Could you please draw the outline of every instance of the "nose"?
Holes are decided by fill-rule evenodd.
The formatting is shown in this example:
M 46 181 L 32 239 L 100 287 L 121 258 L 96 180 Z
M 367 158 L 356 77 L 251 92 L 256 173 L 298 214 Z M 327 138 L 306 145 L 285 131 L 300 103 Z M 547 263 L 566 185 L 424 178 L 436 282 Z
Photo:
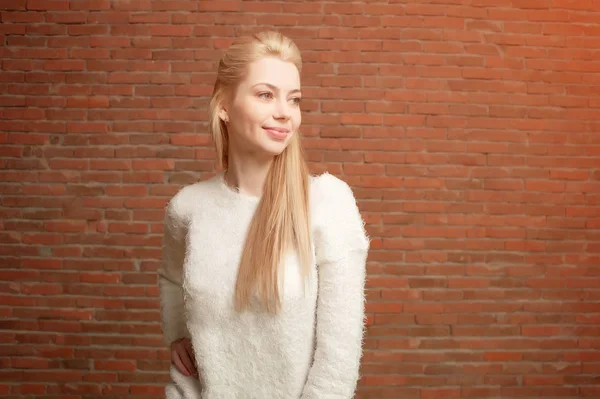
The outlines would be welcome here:
M 284 119 L 282 120 L 287 120 L 291 117 L 290 108 L 290 107 L 285 99 L 284 99 L 276 101 L 276 103 L 274 113 L 274 118 L 279 120 Z

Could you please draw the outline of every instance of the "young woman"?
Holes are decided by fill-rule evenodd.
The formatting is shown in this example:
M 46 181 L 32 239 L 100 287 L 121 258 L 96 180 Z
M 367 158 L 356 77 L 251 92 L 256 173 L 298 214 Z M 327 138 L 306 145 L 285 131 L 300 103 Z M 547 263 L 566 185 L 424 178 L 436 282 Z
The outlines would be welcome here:
M 300 100 L 300 80 L 301 58 L 298 48 L 290 39 L 274 31 L 236 39 L 219 63 L 218 74 L 210 105 L 210 126 L 223 172 L 210 179 L 184 187 L 170 201 L 166 209 L 163 254 L 159 277 L 164 337 L 172 352 L 171 383 L 166 386 L 167 399 L 292 399 L 340 399 L 353 397 L 357 383 L 363 336 L 365 265 L 369 244 L 352 191 L 346 183 L 327 173 L 317 176 L 310 176 L 303 156 L 298 129 L 301 123 Z

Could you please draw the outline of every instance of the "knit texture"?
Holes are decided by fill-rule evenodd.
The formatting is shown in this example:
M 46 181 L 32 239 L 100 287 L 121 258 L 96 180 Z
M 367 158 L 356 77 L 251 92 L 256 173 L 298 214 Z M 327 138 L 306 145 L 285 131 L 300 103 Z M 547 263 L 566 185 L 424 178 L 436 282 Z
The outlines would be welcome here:
M 353 193 L 345 182 L 327 173 L 311 178 L 310 189 L 311 227 L 314 251 L 312 272 L 305 290 L 298 257 L 293 252 L 283 258 L 282 310 L 275 316 L 255 311 L 235 312 L 233 302 L 238 267 L 250 222 L 259 202 L 259 198 L 237 193 L 225 185 L 222 172 L 211 179 L 184 187 L 168 203 L 165 214 L 162 264 L 158 272 L 164 337 L 167 344 L 181 337 L 191 337 L 200 378 L 184 376 L 172 365 L 170 371 L 172 381 L 165 389 L 167 399 L 291 399 L 344 399 L 353 397 L 358 377 L 364 327 L 364 298 L 365 266 L 369 243 Z

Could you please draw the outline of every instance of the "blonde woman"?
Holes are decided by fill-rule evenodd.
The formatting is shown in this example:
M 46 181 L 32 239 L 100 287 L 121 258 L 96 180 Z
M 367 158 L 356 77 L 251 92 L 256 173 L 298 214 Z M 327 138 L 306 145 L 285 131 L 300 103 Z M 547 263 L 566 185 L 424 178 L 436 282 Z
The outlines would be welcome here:
M 300 52 L 291 39 L 274 32 L 263 32 L 250 37 L 239 38 L 229 48 L 220 62 L 210 106 L 210 125 L 222 170 L 213 178 L 184 187 L 171 199 L 166 208 L 163 254 L 159 277 L 164 337 L 172 352 L 171 383 L 166 386 L 167 399 L 231 399 L 240 398 L 273 399 L 333 399 L 352 398 L 356 389 L 363 338 L 365 265 L 369 244 L 352 191 L 346 183 L 327 173 L 317 176 L 310 175 L 303 157 L 298 129 L 301 123 Z

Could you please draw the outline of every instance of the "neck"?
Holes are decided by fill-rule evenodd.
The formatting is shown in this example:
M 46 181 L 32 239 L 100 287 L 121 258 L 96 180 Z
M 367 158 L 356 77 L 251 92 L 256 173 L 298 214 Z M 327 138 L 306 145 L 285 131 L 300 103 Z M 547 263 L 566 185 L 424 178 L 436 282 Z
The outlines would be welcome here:
M 264 185 L 273 160 L 259 160 L 250 156 L 240 156 L 237 154 L 230 154 L 228 161 L 228 166 L 224 176 L 225 181 L 229 186 L 234 187 L 241 193 L 257 197 L 262 196 Z

